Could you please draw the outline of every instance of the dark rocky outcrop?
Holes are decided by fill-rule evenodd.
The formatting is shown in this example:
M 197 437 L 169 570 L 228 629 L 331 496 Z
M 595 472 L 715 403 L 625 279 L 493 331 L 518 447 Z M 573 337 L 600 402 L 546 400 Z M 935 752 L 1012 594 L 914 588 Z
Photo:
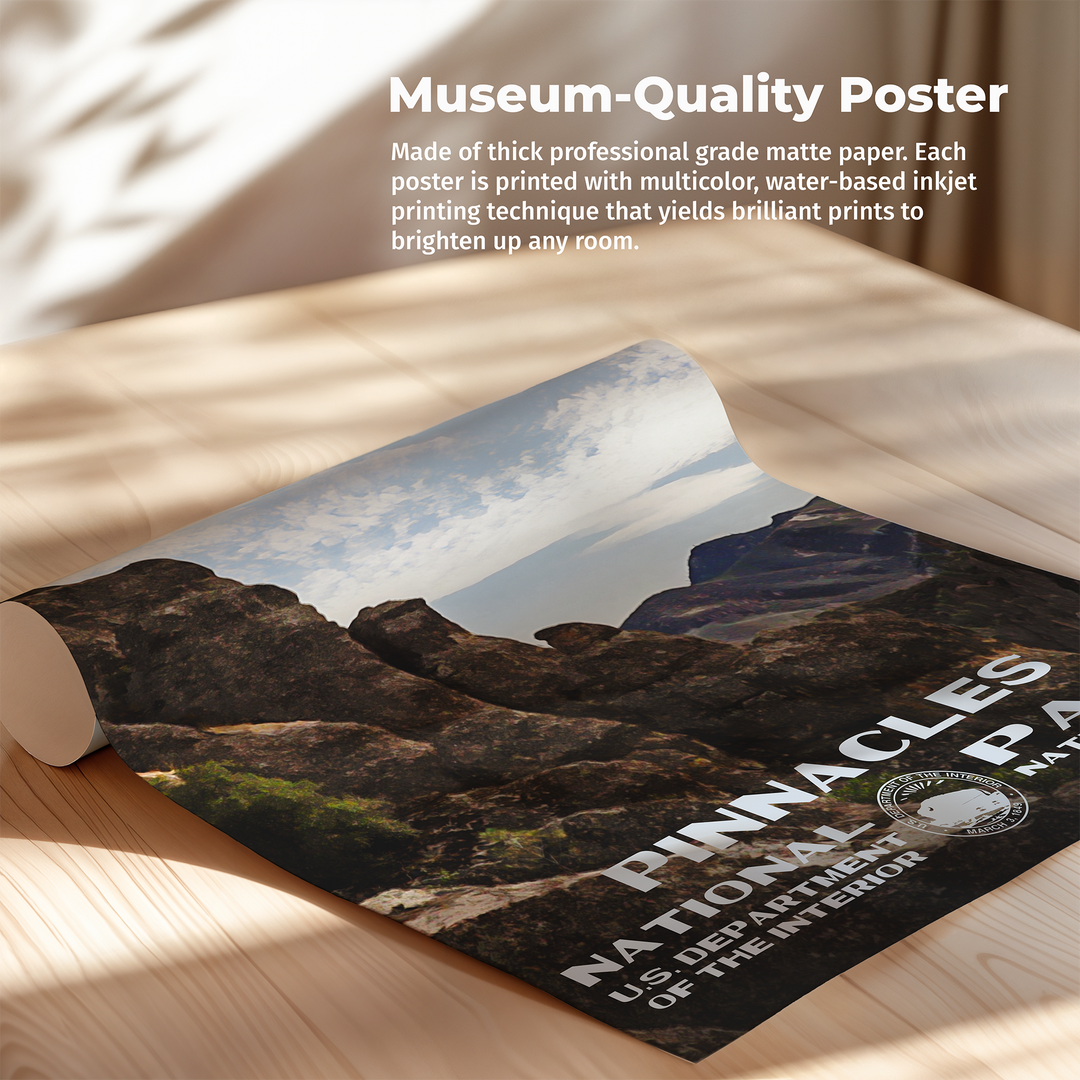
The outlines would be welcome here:
M 706 746 L 685 738 L 653 732 L 638 725 L 586 717 L 572 718 L 488 708 L 448 725 L 431 738 L 447 769 L 475 786 L 513 780 L 573 761 L 609 761 L 623 758 L 635 751 L 649 749 L 673 749 L 695 753 L 719 753 Z
M 973 628 L 988 636 L 1039 647 L 1076 648 L 1076 582 L 1000 559 L 816 498 L 801 509 L 777 515 L 768 527 L 695 546 L 690 557 L 690 586 L 661 592 L 642 603 L 623 624 L 625 629 L 649 629 L 731 642 L 749 641 L 762 631 L 803 623 L 832 608 L 854 604 L 888 610 L 924 621 Z
M 430 680 L 420 679 L 386 664 L 293 594 L 274 585 L 242 585 L 192 563 L 163 559 L 135 563 L 111 574 L 75 584 L 35 590 L 18 598 L 50 621 L 68 644 L 87 682 L 100 718 L 113 723 L 157 722 L 193 726 L 308 720 L 378 724 L 392 731 L 409 732 L 440 726 L 475 709 L 475 703 Z
M 490 702 L 517 709 L 542 710 L 549 701 L 570 697 L 584 682 L 559 653 L 508 640 L 472 634 L 435 612 L 421 599 L 386 602 L 360 611 L 347 630 L 352 639 L 398 668 Z
M 538 630 L 534 635 L 537 640 L 544 641 L 560 652 L 572 656 L 585 651 L 595 645 L 609 640 L 618 634 L 618 628 L 604 624 L 577 622 L 569 622 Z
M 805 624 L 760 633 L 744 653 L 745 658 L 738 675 L 762 691 L 810 697 L 822 692 L 861 688 L 898 682 L 969 659 L 987 649 L 987 640 L 966 629 L 926 623 L 896 615 L 889 611 L 857 612 L 828 612 Z
M 762 630 L 793 625 L 840 604 L 868 599 L 919 583 L 930 574 L 920 534 L 816 498 L 804 508 L 777 515 L 769 526 L 733 537 L 725 537 L 694 548 L 690 557 L 690 586 L 661 592 L 642 603 L 623 624 L 625 629 L 650 629 L 729 642 L 748 641 Z
M 361 611 L 348 630 L 354 638 L 386 660 L 476 698 L 511 708 L 572 716 L 629 720 L 665 731 L 687 731 L 717 712 L 753 695 L 753 688 L 734 674 L 744 658 L 740 649 L 716 642 L 649 631 L 624 631 L 600 624 L 571 623 L 550 627 L 535 635 L 554 647 L 546 649 L 510 640 L 472 634 L 438 614 L 422 600 L 393 601 Z
M 888 611 L 849 606 L 825 612 L 810 622 L 760 633 L 753 642 L 742 646 L 650 631 L 628 631 L 595 624 L 564 624 L 541 631 L 554 648 L 545 649 L 499 638 L 475 636 L 441 616 L 419 599 L 365 609 L 349 630 L 386 659 L 407 662 L 411 670 L 481 700 L 519 709 L 542 709 L 549 727 L 557 716 L 578 718 L 565 727 L 583 733 L 602 720 L 628 722 L 746 752 L 798 751 L 807 741 L 821 738 L 821 714 L 833 715 L 825 731 L 841 730 L 852 709 L 862 716 L 887 686 L 957 665 L 979 655 L 1001 655 L 1001 646 L 972 630 L 921 621 Z M 477 716 L 449 725 L 443 738 L 466 746 L 475 741 L 466 733 L 478 730 L 484 743 L 500 728 Z M 525 730 L 537 720 L 508 720 Z

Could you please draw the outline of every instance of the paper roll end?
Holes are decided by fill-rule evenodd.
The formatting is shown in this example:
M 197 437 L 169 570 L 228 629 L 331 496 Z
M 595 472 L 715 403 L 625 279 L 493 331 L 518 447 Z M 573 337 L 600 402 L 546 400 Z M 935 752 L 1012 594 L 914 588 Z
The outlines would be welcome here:
M 52 766 L 65 766 L 107 745 L 108 740 L 99 724 L 82 675 L 68 648 L 52 625 L 33 609 L 16 601 L 0 603 L 0 719 L 18 743 L 34 757 Z

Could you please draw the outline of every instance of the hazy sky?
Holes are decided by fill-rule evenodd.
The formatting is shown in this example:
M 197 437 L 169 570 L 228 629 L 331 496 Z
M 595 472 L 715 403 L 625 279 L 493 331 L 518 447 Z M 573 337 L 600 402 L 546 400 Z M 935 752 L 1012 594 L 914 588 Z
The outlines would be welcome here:
M 804 504 L 811 496 L 763 476 L 737 445 L 716 391 L 695 363 L 671 345 L 647 342 L 146 544 L 67 580 L 88 578 L 140 559 L 169 557 L 194 561 L 244 583 L 271 582 L 290 589 L 331 619 L 347 626 L 360 607 L 418 595 L 471 631 L 532 640 L 532 632 L 555 622 L 577 620 L 619 624 L 643 599 L 662 589 L 686 584 L 689 547 L 708 539 L 761 526 L 775 513 Z

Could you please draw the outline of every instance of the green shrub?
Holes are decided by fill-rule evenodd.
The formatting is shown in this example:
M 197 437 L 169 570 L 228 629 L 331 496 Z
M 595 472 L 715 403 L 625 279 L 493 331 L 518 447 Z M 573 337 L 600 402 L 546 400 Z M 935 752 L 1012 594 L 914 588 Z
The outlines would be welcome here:
M 389 816 L 386 805 L 377 800 L 327 797 L 320 793 L 321 785 L 308 781 L 290 781 L 234 770 L 229 762 L 208 762 L 175 770 L 180 783 L 169 777 L 150 778 L 149 782 L 171 799 L 280 866 L 320 886 L 355 900 L 405 880 L 405 869 L 419 848 L 419 836 L 408 824 Z
M 825 797 L 846 802 L 870 804 L 876 804 L 877 792 L 884 783 L 898 776 L 904 775 L 904 771 L 885 771 L 878 773 L 873 773 L 850 780 L 833 788 Z

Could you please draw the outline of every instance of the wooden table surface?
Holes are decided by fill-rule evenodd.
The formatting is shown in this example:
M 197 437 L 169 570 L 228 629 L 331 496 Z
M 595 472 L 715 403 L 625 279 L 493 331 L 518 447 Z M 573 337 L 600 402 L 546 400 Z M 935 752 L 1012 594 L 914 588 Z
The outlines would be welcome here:
M 989 551 L 1077 577 L 1075 426 L 1079 334 L 812 227 L 769 223 L 686 224 L 635 233 L 638 251 L 478 256 L 82 328 L 3 349 L 4 598 L 50 581 L 214 512 L 653 336 L 676 343 L 696 357 L 721 391 L 740 440 L 765 470 L 806 490 Z M 3 764 L 3 1077 L 18 1078 L 781 1078 L 915 1080 L 1074 1077 L 1079 1054 L 1076 846 L 838 977 L 696 1067 L 623 1035 L 510 977 L 284 873 L 150 789 L 107 748 L 64 770 L 41 765 L 5 737 Z

